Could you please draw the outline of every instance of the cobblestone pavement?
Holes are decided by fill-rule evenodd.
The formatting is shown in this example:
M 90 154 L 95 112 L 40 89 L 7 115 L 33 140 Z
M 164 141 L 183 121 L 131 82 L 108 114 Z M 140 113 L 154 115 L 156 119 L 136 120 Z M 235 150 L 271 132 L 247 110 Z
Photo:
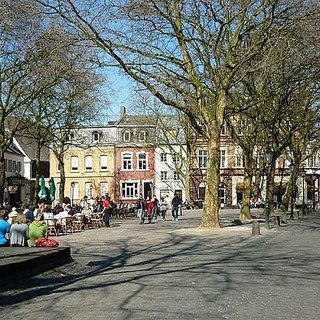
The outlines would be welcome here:
M 38 276 L 17 282 L 8 290 L 0 295 L 0 319 L 203 319 L 319 319 L 320 307 L 320 271 L 319 245 L 320 215 L 313 214 L 294 221 L 289 220 L 287 225 L 267 230 L 262 224 L 260 236 L 251 236 L 251 225 L 232 226 L 233 219 L 237 218 L 238 210 L 223 209 L 221 213 L 221 220 L 225 228 L 218 231 L 203 231 L 198 228 L 201 211 L 186 211 L 178 222 L 168 221 L 158 221 L 152 224 L 138 225 L 136 220 L 121 220 L 113 221 L 112 228 L 101 228 L 58 237 L 62 246 L 71 246 L 74 262 Z

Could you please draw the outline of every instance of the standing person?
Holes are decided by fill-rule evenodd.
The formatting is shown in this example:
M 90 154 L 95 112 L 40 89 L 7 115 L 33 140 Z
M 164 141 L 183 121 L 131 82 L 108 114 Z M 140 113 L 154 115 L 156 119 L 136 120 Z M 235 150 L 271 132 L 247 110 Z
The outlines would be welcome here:
M 163 220 L 166 220 L 166 215 L 168 207 L 168 204 L 165 198 L 163 197 L 161 197 L 160 208 L 161 215 Z
M 11 226 L 10 231 L 10 246 L 13 247 L 24 247 L 28 246 L 28 241 L 27 243 L 28 235 L 28 226 L 26 222 L 26 216 L 23 214 L 18 214 L 15 221 Z
M 157 221 L 159 206 L 159 201 L 155 196 L 152 200 L 153 204 L 152 213 L 151 221 L 153 218 L 154 217 L 155 217 L 155 221 Z
M 180 204 L 181 206 L 182 201 L 180 197 L 175 193 L 171 203 L 172 207 L 172 216 L 173 216 L 172 220 L 174 221 L 178 221 L 179 209 Z
M 35 246 L 35 243 L 38 238 L 45 237 L 47 232 L 48 227 L 46 222 L 44 221 L 44 217 L 42 212 L 40 211 L 38 211 L 36 215 L 35 219 L 29 226 L 29 245 L 31 246 Z
M 9 240 L 10 224 L 4 219 L 6 215 L 4 210 L 1 210 L 0 213 L 0 247 L 5 247 L 9 246 Z
M 148 223 L 151 223 L 152 219 L 152 213 L 154 204 L 149 197 L 147 197 L 146 202 L 146 208 L 148 219 Z
M 112 212 L 112 207 L 111 203 L 110 198 L 107 198 L 103 196 L 102 199 L 102 203 L 103 209 L 102 214 L 103 212 L 103 219 L 105 223 L 105 227 L 110 227 L 110 220 Z
M 139 198 L 136 205 L 137 207 L 137 216 L 139 220 L 139 224 L 143 224 L 144 223 L 144 219 L 143 214 L 144 216 L 144 212 L 146 209 L 146 205 L 144 200 L 142 196 L 142 194 L 140 194 Z

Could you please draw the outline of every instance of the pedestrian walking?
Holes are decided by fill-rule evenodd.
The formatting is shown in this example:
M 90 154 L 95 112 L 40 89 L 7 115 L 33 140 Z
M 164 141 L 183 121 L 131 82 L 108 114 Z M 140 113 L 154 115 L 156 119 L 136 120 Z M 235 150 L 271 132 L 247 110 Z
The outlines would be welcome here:
M 154 204 L 149 197 L 147 197 L 146 202 L 146 212 L 147 210 L 148 223 L 151 223 L 152 219 L 152 212 Z
M 112 211 L 113 209 L 112 204 L 110 198 L 106 198 L 104 195 L 102 198 L 102 203 L 103 209 L 102 214 L 103 212 L 103 218 L 105 225 L 105 227 L 110 227 L 110 223 Z
M 139 220 L 139 224 L 143 224 L 144 222 L 144 213 L 146 209 L 146 204 L 143 198 L 142 194 L 140 194 L 139 198 L 136 205 L 137 209 L 137 216 Z
M 165 198 L 163 197 L 161 197 L 160 208 L 161 215 L 163 220 L 166 220 L 166 215 L 168 208 L 168 204 Z

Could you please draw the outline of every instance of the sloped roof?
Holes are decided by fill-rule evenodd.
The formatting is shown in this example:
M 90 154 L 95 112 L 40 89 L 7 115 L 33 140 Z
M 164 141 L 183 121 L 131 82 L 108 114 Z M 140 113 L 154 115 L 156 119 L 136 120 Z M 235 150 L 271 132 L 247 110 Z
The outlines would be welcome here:
M 36 160 L 36 149 L 37 147 L 35 142 L 31 139 L 25 136 L 15 136 L 15 138 L 27 156 L 32 160 Z M 41 150 L 40 159 L 42 161 L 49 161 L 49 150 L 47 147 L 43 147 Z

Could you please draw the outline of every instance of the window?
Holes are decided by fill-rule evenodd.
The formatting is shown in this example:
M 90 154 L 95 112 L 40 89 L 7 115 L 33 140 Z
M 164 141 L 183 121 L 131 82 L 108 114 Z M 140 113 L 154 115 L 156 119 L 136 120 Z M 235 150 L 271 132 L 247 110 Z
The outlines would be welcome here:
M 173 163 L 179 163 L 179 156 L 180 155 L 174 154 L 173 153 L 172 158 Z
M 85 183 L 85 193 L 88 198 L 94 197 L 93 196 L 93 186 L 91 182 L 87 183 Z
M 132 170 L 132 153 L 123 153 L 122 156 L 122 170 Z
M 167 154 L 165 153 L 161 153 L 160 156 L 160 161 L 163 162 L 167 162 Z
M 315 168 L 316 166 L 316 156 L 315 154 L 311 154 L 310 156 L 309 154 L 308 161 L 308 167 L 311 168 Z
M 226 168 L 227 163 L 226 158 L 226 150 L 222 149 L 220 151 L 220 159 L 219 157 L 220 164 L 220 168 Z
M 160 177 L 161 181 L 165 181 L 168 180 L 168 176 L 167 171 L 161 171 L 160 173 Z
M 108 168 L 108 164 L 107 166 L 108 160 L 108 156 L 106 155 L 101 155 L 100 158 L 100 170 L 107 170 Z
M 122 182 L 121 185 L 121 193 L 122 199 L 137 199 L 138 197 L 138 182 Z
M 78 156 L 71 156 L 71 170 L 74 171 L 78 170 L 79 160 L 78 161 Z
M 85 170 L 92 170 L 93 168 L 92 160 L 92 156 L 85 156 Z
M 22 166 L 21 162 L 17 162 L 17 172 L 20 173 L 21 173 L 21 170 Z
M 126 142 L 130 142 L 131 140 L 131 132 L 129 131 L 124 131 L 123 134 L 123 141 Z
M 69 135 L 69 140 L 71 143 L 74 139 L 74 133 L 71 132 Z
M 106 195 L 104 194 L 109 193 L 108 183 L 106 182 L 101 182 L 100 185 L 100 194 L 102 195 Z
M 8 172 L 12 172 L 12 166 L 13 168 L 12 160 L 8 160 Z
M 174 172 L 173 179 L 173 180 L 177 181 L 175 180 L 180 180 L 179 173 L 178 172 Z
M 224 122 L 222 127 L 221 130 L 221 135 L 226 135 L 227 131 L 227 129 L 226 122 Z
M 239 147 L 238 146 L 235 150 L 235 166 L 238 167 L 242 168 L 243 166 L 243 153 L 241 148 Z
M 207 150 L 198 150 L 198 158 L 199 168 L 201 169 L 205 169 L 207 168 L 208 152 Z
M 144 142 L 146 139 L 146 132 L 144 131 L 140 131 L 138 135 L 138 138 L 139 142 Z
M 100 136 L 101 136 L 100 132 L 96 131 L 92 133 L 92 141 L 95 142 L 99 142 L 100 140 Z
M 148 169 L 147 162 L 147 154 L 145 153 L 138 153 L 138 170 L 146 170 Z

